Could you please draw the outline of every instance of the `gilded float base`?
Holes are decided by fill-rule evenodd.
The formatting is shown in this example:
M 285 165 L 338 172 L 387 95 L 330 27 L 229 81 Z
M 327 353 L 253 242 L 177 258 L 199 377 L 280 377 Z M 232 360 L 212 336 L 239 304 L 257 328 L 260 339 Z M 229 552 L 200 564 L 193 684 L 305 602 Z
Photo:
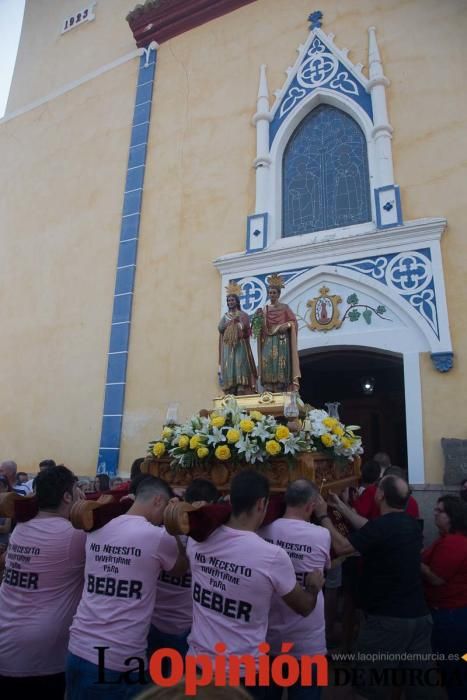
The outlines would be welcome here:
M 271 459 L 267 465 L 258 464 L 253 467 L 262 473 L 268 478 L 272 492 L 281 492 L 285 490 L 290 482 L 300 478 L 305 478 L 315 483 L 325 496 L 329 489 L 338 493 L 349 486 L 356 485 L 360 476 L 360 458 L 356 457 L 353 462 L 335 462 L 328 455 L 317 453 L 299 453 L 295 458 L 295 463 L 291 467 L 284 458 Z M 211 464 L 201 464 L 191 469 L 186 469 L 174 466 L 172 460 L 168 458 L 157 459 L 152 457 L 147 457 L 141 466 L 142 472 L 163 478 L 174 488 L 186 488 L 194 478 L 203 478 L 208 479 L 214 483 L 221 492 L 229 492 L 232 479 L 240 470 L 254 466 L 246 463 L 240 465 L 229 462 L 216 461 Z
M 235 399 L 240 409 L 248 412 L 255 410 L 267 415 L 277 416 L 284 416 L 286 394 L 282 393 L 263 392 L 262 394 L 252 394 L 236 396 L 226 395 L 213 399 L 214 406 L 214 410 L 219 410 L 224 408 L 230 398 Z M 300 417 L 305 417 L 307 410 L 301 398 L 297 395 L 297 405 Z

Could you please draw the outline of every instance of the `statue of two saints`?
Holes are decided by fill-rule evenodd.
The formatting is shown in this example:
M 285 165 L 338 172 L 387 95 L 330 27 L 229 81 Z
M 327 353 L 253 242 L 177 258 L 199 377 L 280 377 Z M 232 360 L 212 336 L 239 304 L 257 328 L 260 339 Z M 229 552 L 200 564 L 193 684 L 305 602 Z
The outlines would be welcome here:
M 267 278 L 269 303 L 262 309 L 258 309 L 255 314 L 255 327 L 259 327 L 258 340 L 258 373 L 250 346 L 251 326 L 249 316 L 241 310 L 239 296 L 242 292 L 240 285 L 232 282 L 226 287 L 227 297 L 227 311 L 219 322 L 219 363 L 220 381 L 225 394 L 242 395 L 256 393 L 258 380 L 265 391 L 277 392 L 297 391 L 299 386 L 300 372 L 297 345 L 298 326 L 296 317 L 288 305 L 280 302 L 281 291 L 284 287 L 283 277 L 275 274 Z

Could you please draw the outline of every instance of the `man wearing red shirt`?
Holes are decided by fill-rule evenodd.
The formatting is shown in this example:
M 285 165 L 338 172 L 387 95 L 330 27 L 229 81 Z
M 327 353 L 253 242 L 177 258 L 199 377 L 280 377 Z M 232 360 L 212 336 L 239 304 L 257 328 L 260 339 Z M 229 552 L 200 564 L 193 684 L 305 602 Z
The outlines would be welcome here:
M 371 520 L 380 516 L 380 512 L 378 504 L 375 501 L 375 496 L 377 488 L 376 483 L 368 486 L 362 494 L 353 502 L 353 507 L 358 514 L 367 520 Z M 406 510 L 407 514 L 417 519 L 419 518 L 419 508 L 415 499 L 410 495 Z M 389 474 L 393 473 L 391 468 Z
M 344 501 L 335 494 L 330 494 L 330 502 L 344 517 L 351 524 L 353 528 L 358 529 L 364 526 L 368 520 L 373 520 L 381 515 L 379 504 L 375 498 L 378 487 L 377 483 L 368 485 L 363 493 L 353 502 L 352 507 L 348 506 Z M 409 497 L 405 512 L 409 515 L 416 519 L 420 518 L 418 504 L 412 496 Z M 404 471 L 398 467 L 390 467 L 385 472 L 383 477 L 391 475 L 401 478 L 405 481 Z

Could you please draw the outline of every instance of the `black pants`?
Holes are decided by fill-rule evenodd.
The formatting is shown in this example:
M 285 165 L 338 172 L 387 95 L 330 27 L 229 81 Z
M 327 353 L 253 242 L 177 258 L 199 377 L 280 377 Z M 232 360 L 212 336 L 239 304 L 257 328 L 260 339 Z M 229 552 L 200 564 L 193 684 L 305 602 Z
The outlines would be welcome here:
M 37 697 L 45 698 L 48 700 L 63 700 L 65 693 L 65 673 L 53 674 L 55 675 L 40 676 L 14 677 L 0 676 L 0 686 L 2 699 L 7 700 L 30 700 Z

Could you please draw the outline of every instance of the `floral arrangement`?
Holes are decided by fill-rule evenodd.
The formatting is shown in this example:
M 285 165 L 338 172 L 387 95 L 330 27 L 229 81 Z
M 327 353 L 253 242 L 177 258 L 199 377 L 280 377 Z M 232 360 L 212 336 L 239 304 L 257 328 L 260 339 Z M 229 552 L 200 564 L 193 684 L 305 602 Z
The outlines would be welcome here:
M 232 398 L 224 409 L 212 412 L 208 417 L 195 415 L 182 425 L 164 427 L 160 440 L 149 443 L 149 452 L 158 457 L 171 456 L 180 467 L 190 468 L 195 464 L 215 459 L 222 461 L 255 463 L 265 462 L 272 457 L 284 456 L 288 459 L 292 458 L 296 453 L 307 449 L 303 434 L 294 435 L 287 426 L 281 424 L 274 417 L 265 415 L 258 411 L 244 412 Z
M 307 415 L 306 428 L 309 428 L 306 433 L 310 435 L 311 451 L 331 451 L 334 457 L 352 459 L 355 455 L 359 455 L 363 453 L 362 442 L 362 438 L 354 433 L 360 426 L 352 425 L 346 426 L 340 422 L 337 418 L 331 417 L 325 410 L 313 409 Z
M 271 457 L 283 457 L 291 462 L 296 452 L 321 451 L 329 452 L 334 456 L 348 459 L 363 452 L 361 445 L 361 438 L 354 433 L 358 426 L 345 426 L 323 410 L 311 410 L 304 424 L 304 430 L 295 434 L 273 417 L 257 411 L 243 412 L 234 399 L 230 399 L 224 409 L 215 411 L 208 416 L 195 415 L 182 425 L 164 426 L 160 440 L 149 442 L 149 453 L 158 458 L 169 456 L 180 468 L 191 468 L 195 465 L 215 459 L 222 461 L 256 463 L 267 463 Z

